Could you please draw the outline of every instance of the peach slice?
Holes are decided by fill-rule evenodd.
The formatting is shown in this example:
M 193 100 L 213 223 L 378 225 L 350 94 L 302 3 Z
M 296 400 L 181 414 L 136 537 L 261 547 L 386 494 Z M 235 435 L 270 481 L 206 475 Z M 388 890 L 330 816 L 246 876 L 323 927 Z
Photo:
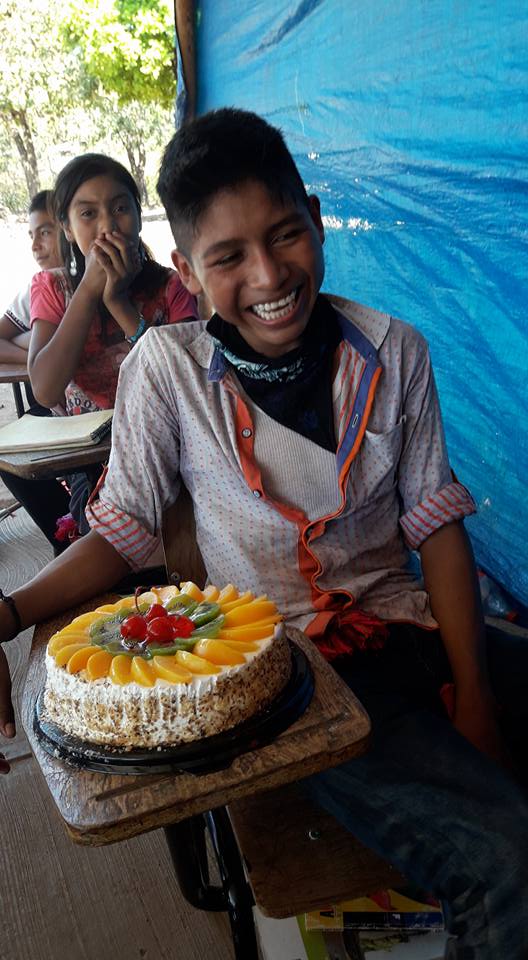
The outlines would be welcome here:
M 208 602 L 215 602 L 219 599 L 220 593 L 219 588 L 213 585 L 208 585 L 203 589 L 204 600 Z
M 167 586 L 153 587 L 152 592 L 157 596 L 159 604 L 165 605 L 172 599 L 180 593 L 179 589 L 174 585 L 165 585 Z
M 78 673 L 86 667 L 88 661 L 93 654 L 97 652 L 98 648 L 90 645 L 91 646 L 85 646 L 72 655 L 68 661 L 66 666 L 67 672 L 71 674 Z
M 204 600 L 204 595 L 202 591 L 193 581 L 188 581 L 180 583 L 180 588 L 181 592 L 189 596 L 194 600 L 200 602 Z
M 207 638 L 203 638 L 198 641 L 193 650 L 194 654 L 210 661 L 215 664 L 222 665 L 234 665 L 246 663 L 244 655 L 238 652 L 225 644 L 215 639 Z
M 141 685 L 141 686 L 150 687 L 154 686 L 156 681 L 156 674 L 151 665 L 148 663 L 140 656 L 136 656 L 132 659 L 131 674 L 131 679 Z
M 64 633 L 66 631 L 70 632 L 73 628 L 77 629 L 90 626 L 96 620 L 100 619 L 101 615 L 100 613 L 94 610 L 80 615 L 73 620 L 69 625 L 62 629 Z
M 257 643 L 248 641 L 243 639 L 237 640 L 228 639 L 222 636 L 219 636 L 219 640 L 225 645 L 236 651 L 245 652 L 254 652 L 258 650 L 259 646 Z
M 222 628 L 218 636 L 219 640 L 242 640 L 250 642 L 265 639 L 273 635 L 275 626 L 278 621 L 276 617 L 275 618 L 256 622 L 256 623 L 243 626 L 227 628 Z
M 74 633 L 69 633 L 65 634 L 61 631 L 53 635 L 48 643 L 47 651 L 49 655 L 54 656 L 62 647 L 76 643 L 83 643 L 85 646 L 90 640 L 88 632 L 79 630 Z
M 84 643 L 79 643 L 69 644 L 61 648 L 56 655 L 55 658 L 56 665 L 59 667 L 65 666 L 73 655 L 73 654 L 83 649 L 87 646 L 85 639 Z
M 120 654 L 113 657 L 109 672 L 109 676 L 113 683 L 120 685 L 127 685 L 131 680 L 131 659 L 128 655 Z
M 179 650 L 175 655 L 175 659 L 178 664 L 195 674 L 199 674 L 208 675 L 220 673 L 220 667 L 209 661 L 188 651 Z
M 238 592 L 232 583 L 228 583 L 220 592 L 218 598 L 218 602 L 222 605 L 236 599 L 238 596 Z
M 268 600 L 255 600 L 251 602 L 235 608 L 226 614 L 223 626 L 227 628 L 232 627 L 241 626 L 254 623 L 265 618 L 271 619 L 275 617 L 279 620 L 280 616 L 274 603 Z
M 247 591 L 236 599 L 232 601 L 222 603 L 221 609 L 224 614 L 237 607 L 248 603 L 255 599 L 254 595 L 251 591 Z
M 86 673 L 89 680 L 92 681 L 104 677 L 108 675 L 113 658 L 111 654 L 104 650 L 100 650 L 90 657 L 86 665 Z
M 192 679 L 192 673 L 184 667 L 177 663 L 174 657 L 170 656 L 155 656 L 152 661 L 157 676 L 172 683 L 189 683 Z

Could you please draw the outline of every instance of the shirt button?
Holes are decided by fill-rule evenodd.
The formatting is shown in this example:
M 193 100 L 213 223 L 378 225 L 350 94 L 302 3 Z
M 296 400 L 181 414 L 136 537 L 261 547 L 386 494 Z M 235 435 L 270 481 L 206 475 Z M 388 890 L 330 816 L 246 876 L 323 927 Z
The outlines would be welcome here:
M 241 432 L 243 438 L 248 438 L 252 436 L 252 430 L 249 428 L 243 428 Z
M 262 492 L 257 489 L 252 491 L 255 498 L 260 498 L 262 494 L 260 493 Z

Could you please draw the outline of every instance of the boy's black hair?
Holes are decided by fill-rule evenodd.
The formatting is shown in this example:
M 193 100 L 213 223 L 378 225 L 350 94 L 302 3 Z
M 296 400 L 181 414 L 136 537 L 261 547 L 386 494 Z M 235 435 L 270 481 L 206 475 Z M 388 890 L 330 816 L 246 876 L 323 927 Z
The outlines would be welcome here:
M 204 213 L 213 197 L 221 190 L 232 190 L 246 181 L 257 181 L 265 186 L 272 196 L 283 202 L 287 198 L 297 203 L 308 204 L 306 189 L 293 159 L 279 130 L 254 113 L 234 108 L 224 108 L 207 113 L 184 125 L 173 137 L 164 151 L 157 186 L 158 192 L 166 211 L 177 246 L 188 257 L 199 218 Z
M 51 219 L 55 219 L 53 211 L 53 195 L 51 190 L 41 190 L 32 197 L 29 204 L 28 213 L 31 214 L 35 212 L 44 212 L 50 214 Z

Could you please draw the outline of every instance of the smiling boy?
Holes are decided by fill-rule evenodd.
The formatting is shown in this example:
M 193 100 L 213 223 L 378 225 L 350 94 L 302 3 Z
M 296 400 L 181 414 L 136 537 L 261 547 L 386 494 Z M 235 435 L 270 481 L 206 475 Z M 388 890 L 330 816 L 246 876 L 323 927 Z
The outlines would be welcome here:
M 487 960 L 524 958 L 524 915 L 528 893 L 528 814 L 524 793 L 501 768 L 502 738 L 497 721 L 496 699 L 503 701 L 502 725 L 511 733 L 525 729 L 527 645 L 483 630 L 473 558 L 461 519 L 475 510 L 470 494 L 451 475 L 427 347 L 420 334 L 400 321 L 341 298 L 322 295 L 324 231 L 317 198 L 309 197 L 280 133 L 257 116 L 233 109 L 206 114 L 177 133 L 165 152 L 158 187 L 178 246 L 172 258 L 189 292 L 204 295 L 216 311 L 209 321 L 150 331 L 121 367 L 110 470 L 91 512 L 92 532 L 28 584 L 0 606 L 0 631 L 6 640 L 18 629 L 107 589 L 131 568 L 138 569 L 158 543 L 164 511 L 176 500 L 182 479 L 194 502 L 197 537 L 211 583 L 232 581 L 242 588 L 271 594 L 289 621 L 305 630 L 366 705 L 373 723 L 372 747 L 365 756 L 312 778 L 305 787 L 354 833 L 447 903 L 453 957 Z M 8 736 L 15 730 L 8 702 L 8 673 L 0 658 L 0 729 Z M 452 679 L 456 689 L 453 724 L 445 714 L 439 690 Z M 410 569 L 410 549 L 420 550 L 425 586 Z

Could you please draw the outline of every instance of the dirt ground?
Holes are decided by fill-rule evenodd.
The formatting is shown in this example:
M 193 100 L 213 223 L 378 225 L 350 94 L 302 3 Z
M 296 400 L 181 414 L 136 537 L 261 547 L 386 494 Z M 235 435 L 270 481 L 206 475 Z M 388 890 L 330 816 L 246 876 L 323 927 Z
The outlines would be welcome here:
M 1 316 L 18 291 L 28 284 L 35 270 L 35 265 L 28 236 L 28 222 L 13 218 L 8 221 L 0 221 L 0 264 L 4 266 L 0 270 L 0 304 Z M 173 245 L 169 227 L 162 211 L 158 208 L 147 212 L 143 219 L 142 237 L 158 261 L 167 265 L 171 265 L 170 255 Z M 17 419 L 11 384 L 0 384 L 0 426 Z M 0 510 L 14 501 L 0 480 Z

